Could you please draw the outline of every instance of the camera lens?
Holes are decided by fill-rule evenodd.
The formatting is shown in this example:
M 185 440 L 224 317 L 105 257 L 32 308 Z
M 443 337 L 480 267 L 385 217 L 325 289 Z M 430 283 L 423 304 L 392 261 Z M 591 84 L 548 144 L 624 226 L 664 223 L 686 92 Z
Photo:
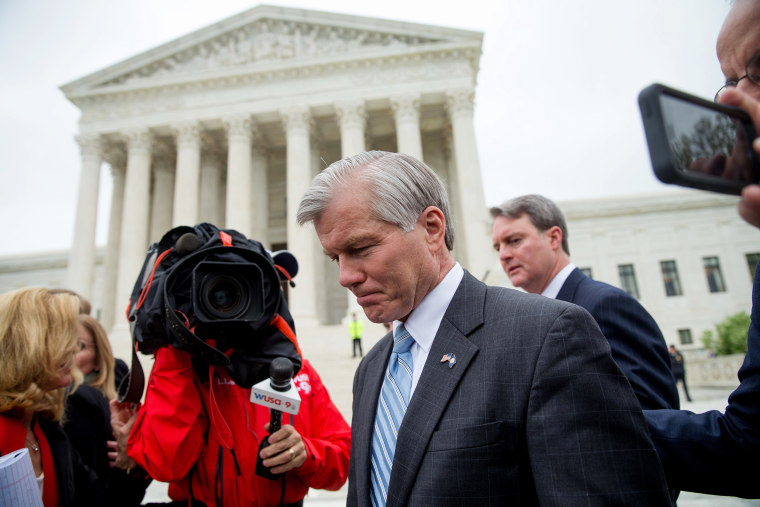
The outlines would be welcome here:
M 230 262 L 202 261 L 194 268 L 192 276 L 193 302 L 194 312 L 199 321 L 203 323 L 262 322 L 269 320 L 265 312 L 265 285 L 261 268 L 255 264 L 247 262 Z M 279 285 L 274 286 L 279 291 Z
M 243 296 L 243 290 L 238 281 L 226 276 L 220 276 L 215 279 L 211 280 L 207 288 L 205 299 L 210 310 L 221 315 L 234 314 L 239 310 Z

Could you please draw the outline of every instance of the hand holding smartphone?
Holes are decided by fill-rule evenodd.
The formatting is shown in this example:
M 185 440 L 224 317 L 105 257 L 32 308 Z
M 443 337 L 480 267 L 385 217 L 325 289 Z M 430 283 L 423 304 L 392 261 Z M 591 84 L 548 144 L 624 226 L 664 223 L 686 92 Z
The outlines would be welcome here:
M 664 182 L 704 190 L 738 195 L 746 185 L 760 182 L 760 160 L 750 145 L 757 136 L 752 120 L 747 113 L 740 109 L 711 102 L 659 84 L 654 84 L 642 90 L 639 96 L 639 104 L 654 172 L 657 178 Z

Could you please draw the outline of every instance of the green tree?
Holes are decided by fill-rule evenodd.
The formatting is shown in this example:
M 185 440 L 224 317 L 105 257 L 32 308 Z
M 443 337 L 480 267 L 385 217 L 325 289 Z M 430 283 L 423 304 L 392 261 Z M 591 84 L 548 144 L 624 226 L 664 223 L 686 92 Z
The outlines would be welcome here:
M 708 330 L 703 333 L 701 340 L 705 347 L 712 351 L 717 355 L 726 355 L 747 352 L 747 335 L 750 323 L 750 315 L 746 312 L 740 312 L 726 318 L 716 326 L 717 330 L 717 339 L 713 332 Z

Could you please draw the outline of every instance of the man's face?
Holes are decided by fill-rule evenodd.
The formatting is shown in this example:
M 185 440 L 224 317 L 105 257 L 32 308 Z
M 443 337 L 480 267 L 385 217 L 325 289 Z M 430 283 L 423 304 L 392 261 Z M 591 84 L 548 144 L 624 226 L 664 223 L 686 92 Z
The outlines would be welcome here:
M 760 2 L 753 0 L 739 0 L 731 9 L 721 29 L 717 42 L 717 53 L 723 73 L 726 79 L 739 79 L 745 75 L 747 64 L 760 50 Z M 757 100 L 760 100 L 760 87 L 746 78 L 740 81 L 737 86 Z
M 543 232 L 537 230 L 527 215 L 523 215 L 516 219 L 500 216 L 495 218 L 492 230 L 493 247 L 498 253 L 501 266 L 514 286 L 519 287 L 531 293 L 541 293 L 549 283 L 555 274 L 554 269 L 557 263 L 556 239 L 552 239 L 552 232 L 556 227 Z
M 315 223 L 315 228 L 325 254 L 339 265 L 339 284 L 351 290 L 370 321 L 380 323 L 405 319 L 437 282 L 433 273 L 432 255 L 423 221 L 419 220 L 414 229 L 407 234 L 396 226 L 371 218 L 367 205 L 366 191 L 357 185 L 351 187 L 350 191 L 341 191 L 331 200 L 321 216 Z

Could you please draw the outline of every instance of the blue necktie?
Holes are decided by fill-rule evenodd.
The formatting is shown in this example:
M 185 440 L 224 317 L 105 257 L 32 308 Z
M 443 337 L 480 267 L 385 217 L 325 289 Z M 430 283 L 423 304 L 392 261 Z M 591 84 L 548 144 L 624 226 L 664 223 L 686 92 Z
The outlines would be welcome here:
M 400 325 L 396 330 L 393 349 L 379 397 L 372 444 L 371 467 L 371 500 L 374 507 L 386 506 L 387 490 L 395 451 L 397 435 L 409 402 L 412 379 L 413 363 L 410 348 L 415 341 L 404 326 Z

